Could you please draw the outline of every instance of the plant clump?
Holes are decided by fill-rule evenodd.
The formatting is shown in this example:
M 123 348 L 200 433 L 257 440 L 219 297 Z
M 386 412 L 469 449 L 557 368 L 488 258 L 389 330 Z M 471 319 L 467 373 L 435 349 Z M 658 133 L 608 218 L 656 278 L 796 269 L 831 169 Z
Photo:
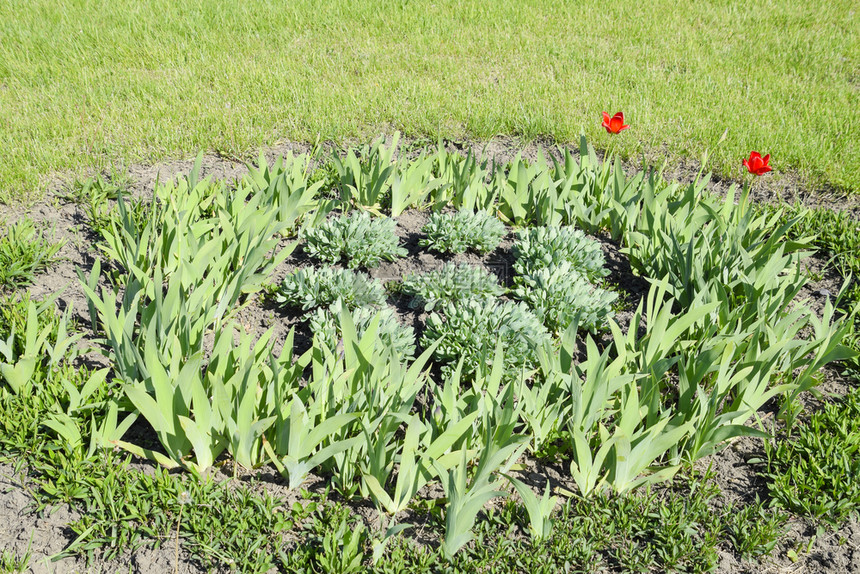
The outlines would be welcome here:
M 604 268 L 605 259 L 598 242 L 587 237 L 584 232 L 571 226 L 546 226 L 524 229 L 517 232 L 517 239 L 513 248 L 516 259 L 514 269 L 520 275 L 529 275 L 540 269 L 546 268 L 566 262 L 574 269 L 586 276 L 591 281 L 596 281 L 608 275 L 609 271 Z
M 436 360 L 442 363 L 455 363 L 462 359 L 462 376 L 471 377 L 486 373 L 493 363 L 498 345 L 504 349 L 504 378 L 510 379 L 519 377 L 523 370 L 531 370 L 538 365 L 538 349 L 552 340 L 538 317 L 523 303 L 469 300 L 458 304 L 448 304 L 443 307 L 442 313 L 434 312 L 428 318 L 425 332 L 422 338 L 422 346 L 427 347 L 439 341 L 434 354 Z
M 306 311 L 321 307 L 327 307 L 339 300 L 350 310 L 360 307 L 379 307 L 386 303 L 385 289 L 379 281 L 373 280 L 363 273 L 357 273 L 351 270 L 325 267 L 320 269 L 314 268 L 301 268 L 287 275 L 281 283 L 274 290 L 273 294 L 275 302 L 282 306 L 296 308 Z
M 470 300 L 484 300 L 494 298 L 504 293 L 504 288 L 499 285 L 497 278 L 485 269 L 467 264 L 446 263 L 443 267 L 421 274 L 410 274 L 404 280 L 401 287 L 401 292 L 413 296 L 411 307 L 422 307 L 429 312 L 435 308 L 451 303 L 459 303 Z
M 557 265 L 538 269 L 525 276 L 517 277 L 517 286 L 514 290 L 514 296 L 527 304 L 544 323 L 549 330 L 555 333 L 564 332 L 575 319 L 579 327 L 594 332 L 605 326 L 610 318 L 614 316 L 612 305 L 619 296 L 615 293 L 592 285 L 584 274 L 573 268 L 569 262 L 565 261 Z
M 305 234 L 306 243 L 305 249 L 310 256 L 324 263 L 336 264 L 344 260 L 349 268 L 366 268 L 378 266 L 382 260 L 392 261 L 399 257 L 407 255 L 407 251 L 399 246 L 395 231 L 396 223 L 392 218 L 373 218 L 366 212 L 355 211 L 348 216 L 343 215 L 335 219 L 329 219 L 317 227 L 307 230 Z
M 395 355 L 403 357 L 410 357 L 414 355 L 415 349 L 415 337 L 414 330 L 410 327 L 402 324 L 398 321 L 394 312 L 389 306 L 378 310 L 367 306 L 354 308 L 351 312 L 351 318 L 359 339 L 367 332 L 374 319 L 378 319 L 377 337 L 382 346 L 391 350 Z M 343 336 L 342 326 L 340 317 L 343 306 L 339 301 L 327 308 L 318 308 L 309 315 L 309 322 L 311 330 L 316 337 L 319 343 L 330 349 L 336 349 Z
M 432 214 L 429 221 L 421 230 L 428 236 L 418 242 L 422 245 L 440 253 L 456 254 L 465 252 L 470 249 L 477 253 L 486 253 L 498 247 L 507 230 L 502 222 L 484 211 L 473 212 L 469 210 L 463 209 L 455 214 L 444 214 L 436 213 Z
M 385 306 L 387 295 L 382 284 L 364 274 L 350 270 L 326 267 L 321 269 L 311 268 L 298 269 L 286 276 L 282 283 L 272 290 L 274 299 L 279 305 L 310 311 L 304 318 L 309 321 L 311 331 L 329 348 L 334 349 L 342 337 L 341 322 L 341 311 L 345 309 L 350 312 L 358 337 L 363 336 L 374 317 L 379 316 L 378 336 L 383 346 L 389 347 L 401 356 L 413 356 L 415 348 L 414 331 L 398 322 L 391 308 Z
M 63 242 L 55 242 L 45 236 L 42 232 L 37 230 L 34 222 L 28 218 L 24 218 L 6 227 L 0 234 L 0 289 L 13 289 L 31 284 L 36 274 L 43 272 L 52 264 L 58 260 L 58 252 L 63 247 Z
M 823 409 L 812 414 L 807 423 L 791 436 L 779 441 L 764 441 L 765 458 L 759 462 L 762 467 L 760 474 L 766 481 L 773 504 L 800 515 L 818 519 L 837 527 L 860 510 L 860 459 L 856 456 L 860 448 L 860 392 L 854 390 L 837 402 L 825 404 Z

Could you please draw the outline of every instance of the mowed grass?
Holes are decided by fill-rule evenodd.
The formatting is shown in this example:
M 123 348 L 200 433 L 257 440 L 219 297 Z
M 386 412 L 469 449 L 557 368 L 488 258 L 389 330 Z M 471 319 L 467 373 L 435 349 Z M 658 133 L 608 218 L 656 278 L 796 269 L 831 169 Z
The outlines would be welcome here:
M 99 168 L 193 154 L 202 149 L 240 155 L 279 140 L 347 140 L 399 129 L 409 136 L 487 138 L 499 134 L 573 142 L 582 130 L 599 148 L 611 145 L 622 154 L 696 158 L 709 149 L 712 166 L 724 175 L 741 176 L 741 161 L 752 149 L 771 154 L 777 172 L 793 172 L 814 184 L 860 191 L 858 47 L 858 14 L 852 0 L 799 2 L 776 0 L 759 2 L 593 1 L 588 2 L 413 0 L 385 3 L 246 0 L 242 2 L 155 1 L 21 2 L 1 0 L 0 11 L 0 195 L 15 198 L 40 193 L 52 171 Z M 633 128 L 611 139 L 598 124 L 601 111 L 623 111 Z

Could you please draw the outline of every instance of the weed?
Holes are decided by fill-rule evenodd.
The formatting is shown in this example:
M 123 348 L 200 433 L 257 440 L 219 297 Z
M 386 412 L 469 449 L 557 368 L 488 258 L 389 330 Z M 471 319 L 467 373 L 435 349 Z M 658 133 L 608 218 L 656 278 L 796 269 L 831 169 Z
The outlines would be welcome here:
M 797 220 L 789 232 L 792 238 L 812 237 L 813 243 L 832 258 L 832 262 L 843 277 L 860 277 L 860 223 L 847 211 L 838 211 L 822 207 L 809 209 L 800 203 L 785 207 L 778 212 L 777 208 L 767 205 L 759 206 L 758 209 L 769 214 L 780 213 L 780 223 Z M 860 301 L 860 294 L 855 293 L 860 287 L 856 282 L 853 287 L 855 294 L 850 297 L 854 300 Z
M 808 421 L 796 428 L 794 436 L 765 442 L 765 458 L 760 462 L 763 466 L 761 474 L 766 480 L 773 503 L 792 512 L 824 521 L 837 527 L 860 509 L 860 457 L 856 456 L 860 448 L 860 392 L 853 391 L 837 402 L 826 404 L 822 410 L 811 414 Z
M 100 457 L 77 463 L 67 462 L 64 467 L 44 465 L 38 484 L 37 499 L 42 505 L 58 499 L 67 501 L 80 510 L 81 518 L 69 525 L 78 537 L 60 556 L 82 552 L 92 559 L 94 549 L 101 549 L 106 560 L 126 550 L 173 541 L 178 528 L 180 545 L 208 566 L 231 565 L 244 572 L 266 572 L 274 566 L 277 554 L 282 546 L 281 535 L 290 530 L 301 530 L 303 522 L 316 512 L 319 502 L 311 500 L 289 506 L 265 493 L 260 494 L 247 487 L 236 488 L 227 481 L 199 480 L 193 477 L 173 475 L 158 467 L 150 474 L 129 469 L 130 458 L 120 459 L 107 452 Z
M 339 196 L 335 191 L 339 178 L 336 167 L 332 161 L 328 160 L 322 160 L 316 168 L 310 171 L 308 182 L 309 185 L 320 184 L 319 188 L 321 196 L 327 199 L 337 199 Z
M 725 519 L 724 533 L 734 548 L 743 558 L 751 560 L 771 553 L 780 538 L 785 531 L 785 525 L 788 519 L 788 514 L 777 509 L 765 508 L 764 504 L 758 500 L 753 504 L 742 506 L 729 504 L 722 512 Z
M 3 549 L 0 553 L 0 573 L 5 574 L 22 574 L 28 570 L 31 557 L 31 551 L 29 549 L 21 556 L 17 556 L 11 550 Z
M 76 181 L 71 190 L 63 199 L 74 203 L 83 209 L 87 217 L 89 227 L 97 234 L 108 228 L 110 222 L 111 202 L 117 200 L 120 188 L 100 175 L 83 181 Z
M 37 229 L 35 223 L 30 219 L 26 217 L 10 225 L 4 225 L 5 229 L 0 234 L 0 290 L 11 290 L 31 284 L 36 274 L 43 272 L 59 260 L 58 254 L 65 242 L 56 242 Z
M 823 207 L 809 209 L 799 203 L 781 209 L 780 223 L 783 224 L 790 220 L 796 220 L 795 225 L 788 230 L 789 238 L 796 239 L 811 236 L 813 245 L 821 250 L 822 254 L 831 257 L 829 261 L 844 278 L 852 278 L 846 288 L 845 301 L 847 307 L 857 307 L 860 303 L 860 234 L 860 225 L 847 211 L 836 211 Z M 846 338 L 848 345 L 860 353 L 860 316 L 855 321 L 852 331 Z M 762 205 L 757 207 L 762 213 L 771 214 L 779 212 L 775 206 Z
M 438 553 L 421 549 L 405 539 L 392 545 L 384 560 L 374 566 L 373 571 L 384 572 L 412 571 L 429 572 L 448 568 L 454 571 L 478 571 L 501 573 L 513 570 L 548 574 L 561 571 L 592 572 L 606 570 L 682 572 L 709 572 L 717 565 L 718 549 L 734 520 L 713 508 L 721 493 L 710 475 L 677 478 L 668 488 L 619 496 L 607 494 L 585 498 L 572 496 L 553 513 L 553 531 L 541 540 L 527 540 L 519 534 L 531 524 L 530 514 L 510 499 L 490 510 L 476 526 L 474 543 L 467 545 L 449 561 Z M 751 528 L 766 534 L 761 537 L 742 535 L 751 556 L 765 555 L 772 550 L 771 535 L 781 527 L 766 526 Z M 727 542 L 739 552 L 743 552 L 731 536 Z
M 29 293 L 25 292 L 22 296 L 12 295 L 0 296 L 0 338 L 6 338 L 14 334 L 13 352 L 17 357 L 24 353 L 25 349 L 26 333 L 30 320 L 29 316 L 31 303 L 37 303 L 37 331 L 41 332 L 45 330 L 49 331 L 48 342 L 56 343 L 61 321 L 61 316 L 57 314 L 53 298 L 40 302 L 31 300 Z M 70 326 L 75 327 L 74 322 Z

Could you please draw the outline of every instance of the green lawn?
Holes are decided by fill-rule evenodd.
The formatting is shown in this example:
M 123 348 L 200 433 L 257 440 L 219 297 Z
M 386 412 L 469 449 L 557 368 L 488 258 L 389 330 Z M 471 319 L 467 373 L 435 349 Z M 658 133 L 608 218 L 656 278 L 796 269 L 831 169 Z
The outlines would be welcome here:
M 600 148 L 611 144 L 600 126 L 600 112 L 623 110 L 632 128 L 611 142 L 624 153 L 635 156 L 644 151 L 697 158 L 708 148 L 719 172 L 740 176 L 740 160 L 753 149 L 772 154 L 774 168 L 844 189 L 860 191 L 858 64 L 860 60 L 856 6 L 851 0 L 800 2 L 781 0 L 752 3 L 651 1 L 553 2 L 408 0 L 393 3 L 244 0 L 240 2 L 150 1 L 144 6 L 129 0 L 66 2 L 0 0 L 0 196 L 39 193 L 51 172 L 184 156 L 202 149 L 241 153 L 284 139 L 298 140 L 362 138 L 399 128 L 407 135 L 485 138 L 500 134 L 573 141 L 582 130 Z M 726 128 L 727 140 L 716 146 Z

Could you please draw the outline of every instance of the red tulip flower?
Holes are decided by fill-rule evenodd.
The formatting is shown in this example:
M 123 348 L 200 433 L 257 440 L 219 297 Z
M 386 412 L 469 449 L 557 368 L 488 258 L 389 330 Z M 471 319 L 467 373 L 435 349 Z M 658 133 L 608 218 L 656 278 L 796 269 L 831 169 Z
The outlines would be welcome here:
M 624 124 L 624 116 L 623 112 L 619 112 L 610 118 L 609 114 L 607 112 L 603 112 L 603 121 L 602 125 L 608 133 L 616 134 L 631 126 Z
M 743 164 L 748 170 L 752 174 L 759 176 L 772 170 L 768 165 L 770 154 L 762 157 L 759 152 L 751 151 L 749 159 L 743 159 Z

